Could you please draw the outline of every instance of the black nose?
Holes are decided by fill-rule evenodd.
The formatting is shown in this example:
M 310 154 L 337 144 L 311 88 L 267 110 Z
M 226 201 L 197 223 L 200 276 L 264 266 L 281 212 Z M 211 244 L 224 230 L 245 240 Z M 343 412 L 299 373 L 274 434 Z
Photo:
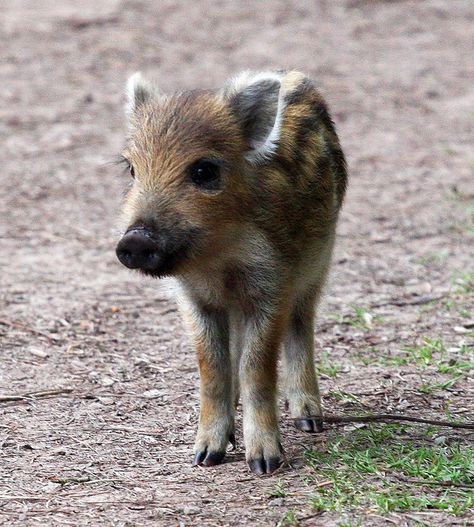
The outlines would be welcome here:
M 127 267 L 131 269 L 141 269 L 151 271 L 155 269 L 160 265 L 162 257 L 157 242 L 153 240 L 150 233 L 145 229 L 133 229 L 126 232 L 118 244 L 116 250 L 116 254 L 120 262 Z

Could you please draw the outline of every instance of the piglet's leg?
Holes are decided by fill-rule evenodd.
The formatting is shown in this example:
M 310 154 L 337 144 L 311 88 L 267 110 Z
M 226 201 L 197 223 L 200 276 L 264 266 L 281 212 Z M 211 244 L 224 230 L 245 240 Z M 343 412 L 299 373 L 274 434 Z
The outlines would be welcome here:
M 321 419 L 322 414 L 320 397 L 313 356 L 314 340 L 314 315 L 317 296 L 314 292 L 310 291 L 297 300 L 290 317 L 287 334 L 284 342 L 283 365 L 284 382 L 290 415 L 294 418 L 296 427 L 305 432 L 322 432 L 322 423 Z
M 212 466 L 221 463 L 225 455 L 228 442 L 234 443 L 234 411 L 232 387 L 231 364 L 229 349 L 229 327 L 227 313 L 209 308 L 200 308 L 195 307 L 192 317 L 192 323 L 199 364 L 200 378 L 200 413 L 198 430 L 194 450 L 194 465 Z
M 282 450 L 278 425 L 278 417 L 276 399 L 277 366 L 278 352 L 282 336 L 284 332 L 287 318 L 284 313 L 279 313 L 277 308 L 274 312 L 266 310 L 257 311 L 253 316 L 247 318 L 245 330 L 245 342 L 240 364 L 241 391 L 243 407 L 243 427 L 246 452 L 246 458 L 252 472 L 258 475 L 269 474 L 276 470 L 282 462 Z

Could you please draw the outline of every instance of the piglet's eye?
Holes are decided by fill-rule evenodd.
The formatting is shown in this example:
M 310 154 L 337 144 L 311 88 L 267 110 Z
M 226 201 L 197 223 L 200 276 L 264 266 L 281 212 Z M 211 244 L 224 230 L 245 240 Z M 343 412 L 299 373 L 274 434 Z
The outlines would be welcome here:
M 134 177 L 135 179 L 135 171 L 133 166 L 131 165 L 130 164 L 129 169 L 130 173 L 133 179 Z
M 189 176 L 192 183 L 199 188 L 203 190 L 218 190 L 221 186 L 222 181 L 221 174 L 221 170 L 219 165 L 216 161 L 205 159 L 201 159 L 192 164 L 189 168 Z

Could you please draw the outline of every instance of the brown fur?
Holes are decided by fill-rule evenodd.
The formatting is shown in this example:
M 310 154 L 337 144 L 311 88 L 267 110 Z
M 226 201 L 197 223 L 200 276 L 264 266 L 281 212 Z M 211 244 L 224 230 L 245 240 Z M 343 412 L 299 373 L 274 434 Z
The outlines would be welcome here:
M 308 79 L 297 71 L 284 74 L 269 74 L 268 81 L 245 74 L 221 91 L 193 91 L 167 97 L 140 91 L 141 99 L 131 113 L 129 141 L 123 154 L 134 168 L 135 180 L 124 203 L 124 213 L 128 226 L 145 225 L 153 232 L 175 233 L 179 239 L 189 237 L 189 252 L 175 264 L 172 273 L 180 284 L 180 302 L 195 339 L 201 378 L 201 409 L 195 463 L 209 465 L 221 461 L 228 441 L 234 434 L 233 399 L 238 396 L 240 378 L 244 415 L 244 436 L 249 464 L 256 473 L 272 472 L 280 463 L 281 449 L 277 425 L 276 392 L 278 351 L 284 341 L 285 382 L 291 413 L 303 420 L 303 429 L 314 428 L 309 415 L 319 415 L 321 410 L 313 360 L 313 317 L 329 267 L 338 215 L 344 196 L 347 178 L 344 157 L 324 100 Z M 215 191 L 204 191 L 189 182 L 189 166 L 201 157 L 219 160 L 223 186 Z M 277 96 L 280 121 L 278 143 L 266 152 L 267 158 L 256 161 L 247 154 L 258 141 L 274 110 Z

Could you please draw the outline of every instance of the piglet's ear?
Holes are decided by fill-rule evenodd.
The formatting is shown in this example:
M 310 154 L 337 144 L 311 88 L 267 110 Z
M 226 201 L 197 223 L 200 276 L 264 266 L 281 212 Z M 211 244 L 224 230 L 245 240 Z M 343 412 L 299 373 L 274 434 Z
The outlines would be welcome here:
M 126 113 L 131 116 L 141 105 L 158 96 L 158 91 L 155 86 L 143 78 L 140 72 L 137 72 L 128 79 L 126 89 L 127 96 Z
M 246 159 L 253 164 L 259 164 L 271 158 L 277 148 L 280 137 L 281 124 L 284 108 L 284 99 L 282 95 L 282 81 L 284 74 L 273 72 L 243 72 L 235 78 L 229 81 L 222 91 L 224 97 L 241 126 L 248 145 L 248 150 L 245 155 Z

